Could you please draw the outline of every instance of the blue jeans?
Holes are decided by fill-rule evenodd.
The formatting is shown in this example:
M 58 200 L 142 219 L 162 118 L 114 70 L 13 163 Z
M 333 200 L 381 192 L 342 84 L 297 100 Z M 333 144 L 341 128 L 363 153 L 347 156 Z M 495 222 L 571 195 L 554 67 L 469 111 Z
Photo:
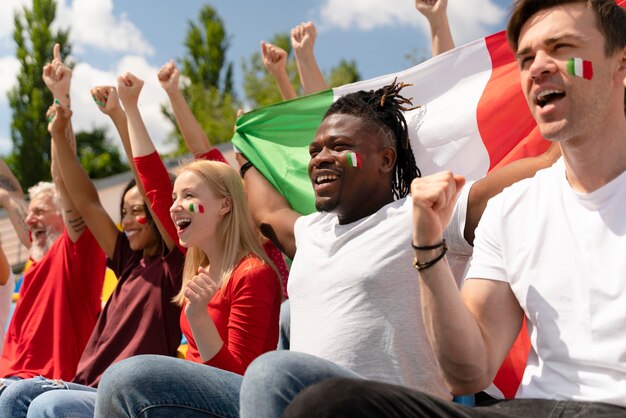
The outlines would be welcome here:
M 92 417 L 96 398 L 96 389 L 88 386 L 56 380 L 47 379 L 42 376 L 29 379 L 15 381 L 6 388 L 0 397 L 0 410 L 3 416 L 15 418 L 22 417 L 36 417 L 56 417 L 61 416 L 84 417 Z
M 359 375 L 343 367 L 329 361 L 310 355 L 297 352 L 280 350 L 262 355 L 252 362 L 245 374 L 241 388 L 241 418 L 267 418 L 282 417 L 283 411 L 295 396 L 304 389 L 319 382 L 336 377 L 362 378 Z
M 142 355 L 126 359 L 112 365 L 105 371 L 99 384 L 95 412 L 95 417 L 140 417 L 144 418 L 163 417 L 231 417 L 235 418 L 239 416 L 239 392 L 243 376 L 198 363 L 164 356 L 150 355 Z

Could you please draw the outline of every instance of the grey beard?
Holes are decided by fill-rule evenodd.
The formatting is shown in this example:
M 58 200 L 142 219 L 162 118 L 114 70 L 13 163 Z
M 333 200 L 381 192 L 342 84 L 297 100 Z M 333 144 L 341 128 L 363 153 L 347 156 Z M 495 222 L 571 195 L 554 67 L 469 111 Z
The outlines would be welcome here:
M 29 252 L 30 257 L 33 261 L 37 262 L 41 261 L 46 254 L 49 250 L 52 245 L 61 234 L 60 232 L 54 232 L 50 229 L 48 229 L 46 235 L 46 240 L 42 247 L 35 241 L 32 242 Z

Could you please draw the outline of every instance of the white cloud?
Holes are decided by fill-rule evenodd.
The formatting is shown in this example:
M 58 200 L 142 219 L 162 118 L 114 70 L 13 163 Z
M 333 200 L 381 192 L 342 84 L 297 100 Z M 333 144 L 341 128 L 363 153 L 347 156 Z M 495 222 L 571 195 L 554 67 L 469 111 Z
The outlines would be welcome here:
M 114 15 L 112 0 L 73 0 L 71 6 L 67 6 L 67 0 L 59 0 L 57 4 L 57 13 L 56 26 L 63 28 L 71 27 L 70 39 L 78 52 L 87 47 L 94 47 L 105 51 L 124 52 L 142 55 L 154 55 L 154 49 L 147 41 L 139 29 L 128 18 L 125 14 Z
M 31 4 L 31 0 L 2 0 L 2 6 L 0 9 L 0 40 L 6 38 L 10 38 L 13 30 L 13 26 L 14 12 L 22 7 L 27 4 Z
M 115 128 L 108 117 L 99 111 L 90 94 L 90 88 L 99 85 L 117 85 L 117 76 L 130 71 L 145 82 L 139 101 L 139 105 L 145 124 L 152 139 L 160 153 L 172 151 L 172 146 L 166 142 L 168 135 L 172 128 L 170 123 L 161 115 L 160 105 L 167 102 L 167 96 L 158 82 L 157 76 L 158 68 L 150 65 L 143 57 L 133 56 L 126 56 L 120 60 L 113 71 L 107 71 L 95 68 L 85 63 L 80 63 L 74 68 L 72 82 L 72 96 L 73 124 L 75 131 L 90 130 L 96 126 L 107 126 L 109 137 L 119 142 L 119 137 Z
M 360 0 L 356 1 L 334 0 L 326 0 L 320 9 L 321 28 L 338 28 L 346 30 L 356 28 L 366 31 L 378 28 L 401 25 L 420 27 L 428 37 L 430 35 L 428 24 L 425 18 L 415 9 L 414 1 L 404 0 L 385 1 L 375 0 Z M 449 2 L 447 9 L 451 27 L 457 45 L 488 35 L 489 27 L 500 23 L 505 15 L 505 11 L 492 2 L 494 0 L 458 0 Z
M 0 57 L 0 103 L 6 103 L 7 99 L 6 95 L 9 90 L 15 85 L 18 72 L 20 68 L 19 62 L 16 57 L 10 56 L 6 56 L 4 57 Z
M 0 155 L 7 155 L 11 152 L 12 148 L 12 142 L 10 138 L 7 138 L 0 136 Z

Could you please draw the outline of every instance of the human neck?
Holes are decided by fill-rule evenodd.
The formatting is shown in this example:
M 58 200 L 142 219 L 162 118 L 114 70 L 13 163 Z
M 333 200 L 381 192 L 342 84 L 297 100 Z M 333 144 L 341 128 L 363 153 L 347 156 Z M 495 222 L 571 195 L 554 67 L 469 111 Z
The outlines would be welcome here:
M 216 239 L 212 239 L 203 246 L 201 248 L 206 255 L 209 261 L 209 276 L 213 279 L 219 281 L 221 275 L 222 267 L 222 262 L 223 252 L 221 246 L 218 244 Z
M 568 182 L 576 192 L 589 193 L 601 188 L 626 170 L 626 119 L 622 116 L 620 123 L 599 133 L 595 137 L 582 139 L 576 138 L 560 144 L 565 163 Z
M 360 206 L 355 210 L 351 211 L 348 213 L 337 213 L 339 224 L 348 224 L 357 221 L 373 214 L 380 210 L 383 207 L 394 201 L 393 193 L 390 189 L 389 192 L 378 197 L 373 197 L 364 204 Z

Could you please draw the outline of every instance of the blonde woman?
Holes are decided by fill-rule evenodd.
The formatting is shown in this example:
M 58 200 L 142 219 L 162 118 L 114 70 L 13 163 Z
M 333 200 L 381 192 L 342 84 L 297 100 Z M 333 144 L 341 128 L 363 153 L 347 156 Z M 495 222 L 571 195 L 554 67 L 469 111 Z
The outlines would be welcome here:
M 221 162 L 198 160 L 185 165 L 181 170 L 174 185 L 173 203 L 170 209 L 171 216 L 176 226 L 180 245 L 188 249 L 183 274 L 183 287 L 175 300 L 184 307 L 181 317 L 181 327 L 189 343 L 187 359 L 239 374 L 243 373 L 250 362 L 260 354 L 275 349 L 278 336 L 278 318 L 281 299 L 281 287 L 278 277 L 250 225 L 248 209 L 241 179 L 232 167 Z

